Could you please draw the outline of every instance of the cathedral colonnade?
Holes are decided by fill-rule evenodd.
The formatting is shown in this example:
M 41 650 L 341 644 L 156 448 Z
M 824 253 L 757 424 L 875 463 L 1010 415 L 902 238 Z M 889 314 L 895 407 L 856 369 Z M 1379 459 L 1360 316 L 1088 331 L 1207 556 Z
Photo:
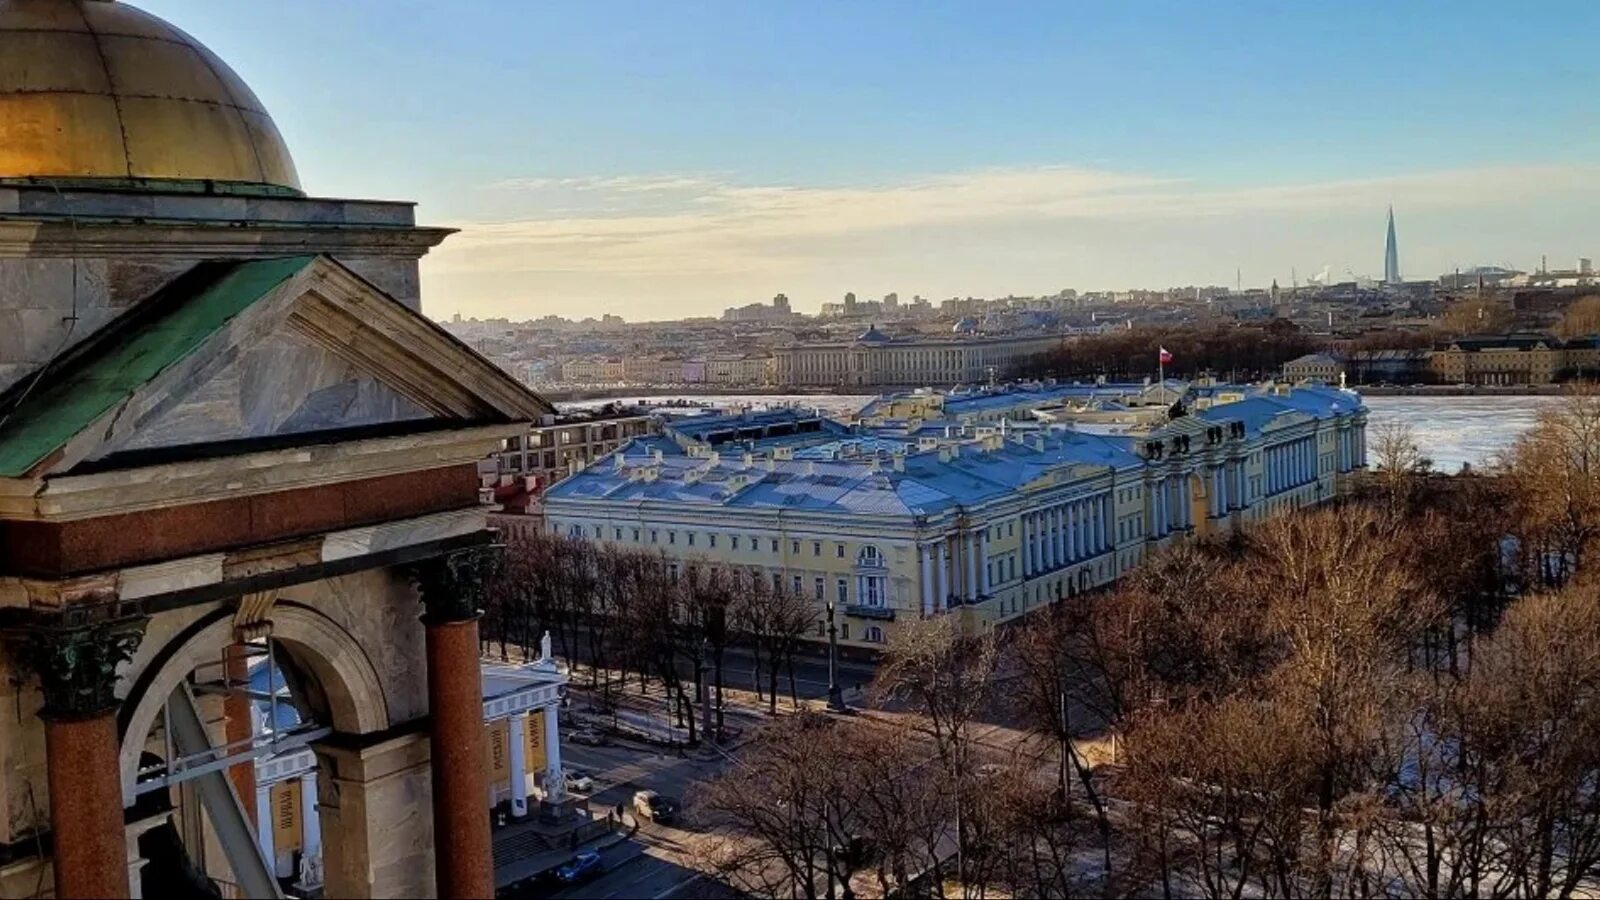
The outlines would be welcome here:
M 477 618 L 481 590 L 476 563 L 482 550 L 466 550 L 407 567 L 421 594 L 427 713 L 396 725 L 389 717 L 394 687 L 384 683 L 358 636 L 308 604 L 280 599 L 264 614 L 279 650 L 312 685 L 330 732 L 311 745 L 317 760 L 317 807 L 323 844 L 327 896 L 364 897 L 435 893 L 442 897 L 493 897 L 493 868 L 488 817 Z M 51 875 L 57 897 L 140 897 L 141 837 L 153 823 L 140 821 L 146 798 L 137 795 L 152 735 L 162 732 L 167 697 L 238 644 L 241 601 L 226 602 L 173 632 L 160 619 L 182 613 L 141 614 L 131 605 L 109 600 L 85 602 L 7 629 L 23 671 L 36 679 L 42 703 Z M 240 797 L 254 820 L 255 797 Z

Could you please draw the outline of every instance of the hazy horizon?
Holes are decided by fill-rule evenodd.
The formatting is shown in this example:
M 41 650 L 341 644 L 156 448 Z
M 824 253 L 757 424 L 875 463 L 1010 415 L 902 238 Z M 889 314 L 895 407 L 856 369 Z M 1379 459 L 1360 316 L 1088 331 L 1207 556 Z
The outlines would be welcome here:
M 1400 6 L 1362 2 L 1329 9 L 1251 3 L 1220 8 L 1171 2 L 1104 9 L 1035 4 L 822 3 L 796 8 L 714 1 L 684 7 L 618 2 L 531 7 L 477 0 L 443 4 L 412 0 L 282 1 L 268 6 L 179 0 L 132 0 L 204 40 L 256 89 L 284 131 L 310 194 L 417 200 L 419 222 L 463 229 L 423 261 L 424 308 L 435 317 L 623 316 L 633 321 L 710 315 L 783 292 L 803 311 L 840 298 L 993 296 L 1214 284 L 1287 285 L 1327 268 L 1336 280 L 1381 274 L 1385 209 L 1395 206 L 1402 273 L 1419 279 L 1474 265 L 1571 267 L 1579 256 L 1600 255 L 1591 210 L 1600 194 L 1600 131 L 1584 42 L 1600 25 L 1596 4 L 1553 3 L 1531 14 L 1499 3 Z

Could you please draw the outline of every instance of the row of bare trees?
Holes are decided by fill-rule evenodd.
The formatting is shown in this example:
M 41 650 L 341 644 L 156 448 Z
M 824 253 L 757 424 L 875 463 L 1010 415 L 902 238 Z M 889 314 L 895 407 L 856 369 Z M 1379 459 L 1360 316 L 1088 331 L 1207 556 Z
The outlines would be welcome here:
M 897 627 L 874 687 L 897 726 L 845 721 L 789 721 L 707 789 L 703 810 L 728 836 L 719 861 L 755 894 L 816 897 L 959 887 L 965 896 L 1335 896 L 1520 897 L 1592 894 L 1600 861 L 1600 585 L 1588 564 L 1600 539 L 1600 398 L 1582 393 L 1552 408 L 1487 474 L 1436 475 L 1409 430 L 1385 430 L 1373 441 L 1374 472 L 1361 493 L 1337 506 L 1279 517 L 1219 541 L 1185 543 L 1151 559 L 1112 590 L 1068 599 L 1003 632 L 967 633 L 949 616 Z M 985 736 L 995 724 L 1022 728 L 1033 739 L 995 765 Z M 865 834 L 872 852 L 852 852 Z
M 791 703 L 797 704 L 793 665 L 804 635 L 817 626 L 813 605 L 764 572 L 693 559 L 679 563 L 657 553 L 540 532 L 510 539 L 502 563 L 492 577 L 482 627 L 487 653 L 504 659 L 530 657 L 548 630 L 559 654 L 583 670 L 601 703 L 609 706 L 632 679 L 643 693 L 658 684 L 692 743 L 697 737 L 696 710 L 710 702 L 718 732 L 722 727 L 727 658 L 731 650 L 751 656 L 753 677 L 746 687 L 766 699 L 772 712 L 778 711 L 781 678 L 787 673 Z

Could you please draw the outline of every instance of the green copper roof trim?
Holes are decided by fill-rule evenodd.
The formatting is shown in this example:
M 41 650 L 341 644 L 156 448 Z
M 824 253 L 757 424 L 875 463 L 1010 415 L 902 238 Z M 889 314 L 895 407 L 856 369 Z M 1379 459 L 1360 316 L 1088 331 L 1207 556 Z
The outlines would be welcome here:
M 204 264 L 133 309 L 126 319 L 114 322 L 67 354 L 15 408 L 9 408 L 10 396 L 0 400 L 0 477 L 21 477 L 163 371 L 187 357 L 226 324 L 311 263 L 315 257 L 303 256 L 219 266 Z M 31 374 L 8 392 L 14 396 L 35 377 Z

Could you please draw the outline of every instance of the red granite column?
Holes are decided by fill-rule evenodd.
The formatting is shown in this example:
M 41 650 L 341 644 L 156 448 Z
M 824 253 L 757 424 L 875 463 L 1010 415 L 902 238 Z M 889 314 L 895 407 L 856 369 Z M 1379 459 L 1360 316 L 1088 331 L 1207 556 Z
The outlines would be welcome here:
M 59 898 L 126 898 L 131 894 L 119 755 L 120 743 L 116 715 L 119 704 L 115 694 L 117 667 L 131 657 L 140 640 L 145 620 L 137 617 L 119 617 L 116 603 L 70 607 L 54 616 L 42 617 L 27 632 L 21 656 L 39 677 L 44 704 L 40 714 L 45 723 L 47 773 L 55 895 Z
M 249 679 L 248 650 L 243 642 L 235 642 L 224 649 L 225 676 L 233 685 L 235 690 L 226 695 L 223 702 L 225 725 L 225 739 L 230 744 L 247 741 L 253 737 L 252 709 L 253 701 L 241 690 Z M 257 813 L 255 765 L 253 760 L 246 760 L 229 769 L 229 776 L 248 820 L 259 828 L 263 823 L 255 822 Z
M 118 754 L 119 745 L 115 711 L 109 710 L 86 717 L 51 717 L 45 724 L 55 889 L 57 898 L 126 898 L 130 896 L 129 872 Z
M 485 762 L 483 708 L 478 625 L 479 606 L 486 568 L 493 561 L 487 550 L 461 551 L 416 567 L 415 575 L 425 605 L 426 649 L 431 728 L 434 836 L 439 897 L 447 898 L 486 898 L 495 895 L 489 812 L 489 785 Z

